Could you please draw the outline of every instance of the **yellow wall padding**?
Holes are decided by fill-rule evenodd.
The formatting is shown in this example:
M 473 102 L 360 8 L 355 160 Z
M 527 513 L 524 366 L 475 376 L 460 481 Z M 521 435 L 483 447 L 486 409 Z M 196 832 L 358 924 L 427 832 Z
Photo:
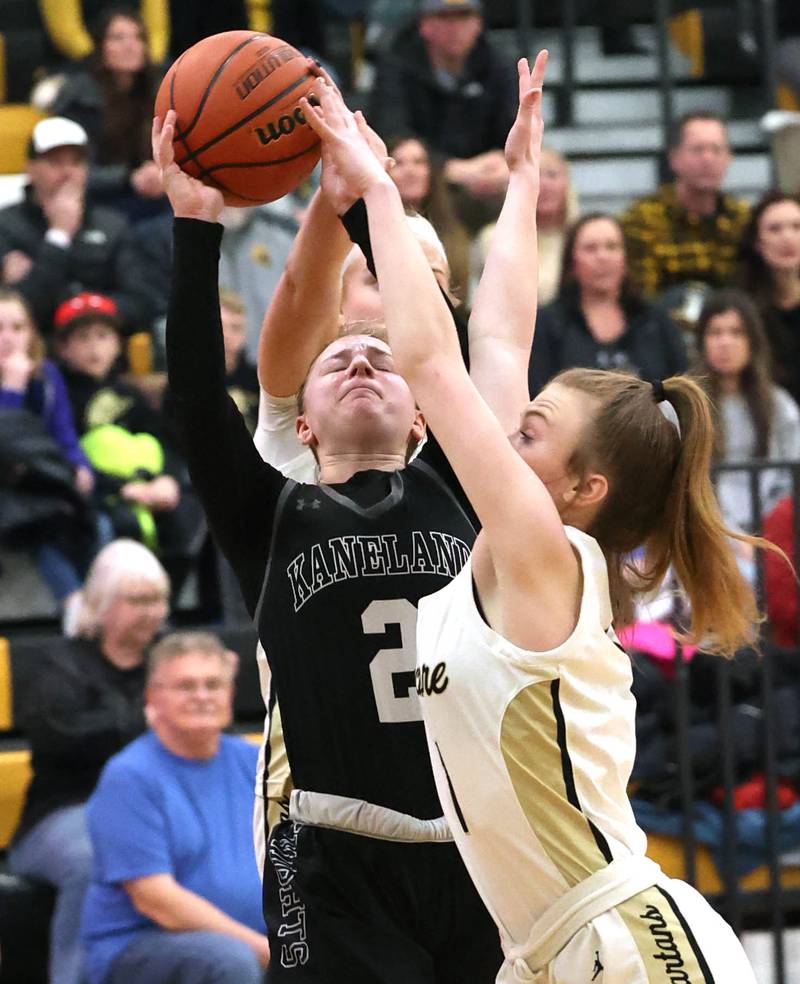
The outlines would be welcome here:
M 791 111 L 800 112 L 800 94 L 786 83 L 780 83 L 777 88 L 776 100 L 778 108 Z
M 0 636 L 0 731 L 7 731 L 13 726 L 12 686 L 9 641 L 5 638 Z
M 683 846 L 680 838 L 657 834 L 648 834 L 648 857 L 657 862 L 668 877 L 681 879 L 685 877 Z M 724 889 L 718 870 L 707 847 L 701 846 L 697 848 L 696 861 L 696 887 L 703 894 L 720 894 Z M 769 888 L 769 870 L 765 865 L 748 873 L 739 880 L 740 889 L 744 891 L 756 891 Z M 781 867 L 780 883 L 783 888 L 795 888 L 800 886 L 800 867 L 794 866 Z
M 69 59 L 79 61 L 93 51 L 93 42 L 85 24 L 80 0 L 39 0 L 41 16 L 49 37 L 57 49 Z M 148 31 L 151 59 L 158 64 L 165 58 L 169 46 L 170 24 L 168 9 L 168 0 L 141 0 L 140 11 Z
M 0 174 L 17 174 L 25 171 L 27 160 L 27 148 L 34 125 L 46 115 L 35 108 L 25 104 L 0 104 L 0 132 L 3 138 L 0 142 Z
M 5 751 L 0 751 L 0 849 L 6 848 L 17 825 L 24 801 L 25 793 L 32 775 L 30 764 L 30 753 L 27 748 Z
M 5 103 L 7 90 L 6 75 L 6 44 L 4 34 L 0 33 L 0 103 Z
M 705 69 L 704 46 L 704 33 L 700 9 L 693 8 L 670 18 L 669 24 L 669 35 L 672 42 L 678 49 L 690 59 L 691 66 L 690 70 L 693 77 L 700 77 L 704 75 Z
M 147 375 L 153 371 L 153 346 L 150 334 L 142 331 L 132 334 L 129 338 L 127 344 L 127 354 L 129 367 L 132 374 L 136 376 Z
M 271 30 L 272 25 L 272 21 L 270 5 L 270 0 L 246 0 L 246 4 L 249 28 L 253 31 L 267 33 Z

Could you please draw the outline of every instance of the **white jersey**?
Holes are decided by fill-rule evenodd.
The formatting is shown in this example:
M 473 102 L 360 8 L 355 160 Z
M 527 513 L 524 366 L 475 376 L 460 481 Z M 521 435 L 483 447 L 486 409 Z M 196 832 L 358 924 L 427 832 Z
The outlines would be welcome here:
M 471 560 L 448 586 L 421 602 L 418 626 L 418 686 L 439 795 L 456 842 L 481 896 L 507 940 L 522 943 L 536 920 L 570 889 L 607 866 L 612 860 L 645 856 L 646 836 L 636 824 L 626 791 L 635 753 L 635 707 L 630 660 L 614 637 L 605 559 L 595 539 L 568 526 L 566 534 L 580 556 L 583 573 L 583 591 L 578 624 L 567 641 L 553 650 L 535 653 L 519 649 L 490 628 L 478 610 L 473 589 Z

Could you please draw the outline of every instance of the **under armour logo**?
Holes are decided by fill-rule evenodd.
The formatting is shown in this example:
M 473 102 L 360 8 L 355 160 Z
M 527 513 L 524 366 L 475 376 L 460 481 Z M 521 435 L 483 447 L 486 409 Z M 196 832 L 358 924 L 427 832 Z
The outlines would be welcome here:
M 595 960 L 593 970 L 593 975 L 591 979 L 594 982 L 603 971 L 605 969 L 600 960 L 599 951 L 595 951 Z
M 314 499 L 309 502 L 302 498 L 297 501 L 296 507 L 297 511 L 302 511 L 307 508 L 310 508 L 317 511 L 321 506 L 320 500 Z

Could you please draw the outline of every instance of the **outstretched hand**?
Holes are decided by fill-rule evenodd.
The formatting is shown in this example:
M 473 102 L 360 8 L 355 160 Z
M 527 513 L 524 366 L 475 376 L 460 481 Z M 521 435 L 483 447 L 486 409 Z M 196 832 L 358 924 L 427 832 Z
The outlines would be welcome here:
M 353 114 L 346 105 L 338 89 L 327 81 L 318 91 L 318 105 L 313 105 L 305 98 L 299 100 L 306 120 L 321 139 L 323 165 L 321 183 L 323 193 L 340 216 L 375 183 L 391 181 L 386 172 L 387 157 L 385 145 L 368 125 L 361 114 Z
M 505 159 L 510 172 L 518 171 L 528 167 L 535 167 L 537 178 L 538 174 L 543 131 L 542 106 L 542 94 L 548 55 L 547 50 L 541 50 L 537 56 L 532 70 L 530 70 L 527 60 L 523 58 L 518 61 L 519 83 L 519 105 L 516 119 L 509 133 L 505 147 Z
M 175 163 L 173 142 L 175 129 L 176 115 L 175 110 L 169 110 L 163 121 L 157 117 L 153 119 L 152 136 L 153 158 L 160 170 L 162 186 L 169 199 L 176 217 L 197 219 L 210 222 L 217 222 L 224 206 L 222 191 L 207 186 L 197 179 L 187 174 Z

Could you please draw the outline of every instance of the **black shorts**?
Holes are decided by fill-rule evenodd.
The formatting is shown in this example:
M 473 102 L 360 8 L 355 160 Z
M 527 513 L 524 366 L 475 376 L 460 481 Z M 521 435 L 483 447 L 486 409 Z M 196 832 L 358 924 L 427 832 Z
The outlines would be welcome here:
M 356 834 L 283 821 L 274 828 L 269 839 L 264 875 L 264 913 L 269 931 L 271 959 L 267 977 L 268 984 L 493 984 L 503 960 L 498 932 L 471 881 L 453 843 L 382 841 Z

